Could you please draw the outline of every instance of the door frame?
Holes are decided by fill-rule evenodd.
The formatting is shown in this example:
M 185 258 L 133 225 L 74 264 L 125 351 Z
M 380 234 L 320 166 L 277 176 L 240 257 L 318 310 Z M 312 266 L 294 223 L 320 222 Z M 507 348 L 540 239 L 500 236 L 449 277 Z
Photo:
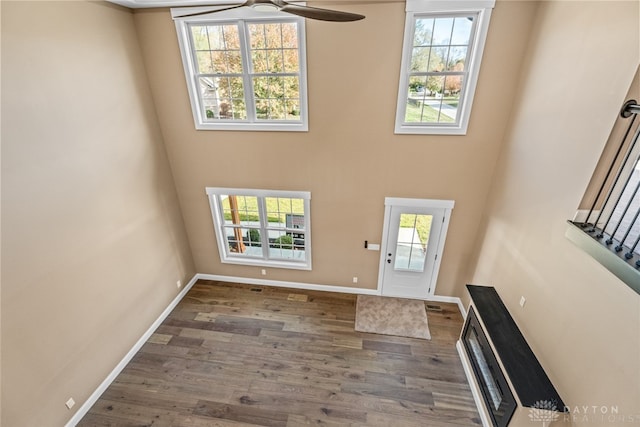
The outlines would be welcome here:
M 433 269 L 430 279 L 431 285 L 424 299 L 427 299 L 434 296 L 445 243 L 452 210 L 455 204 L 455 200 L 426 199 L 385 197 L 385 210 L 381 243 L 379 268 L 377 290 L 380 295 L 383 295 L 383 290 L 384 272 L 388 250 L 388 242 L 390 222 L 390 216 L 392 207 L 407 208 L 415 207 L 422 208 L 437 208 L 444 209 L 444 214 L 443 223 L 438 237 L 438 241 Z

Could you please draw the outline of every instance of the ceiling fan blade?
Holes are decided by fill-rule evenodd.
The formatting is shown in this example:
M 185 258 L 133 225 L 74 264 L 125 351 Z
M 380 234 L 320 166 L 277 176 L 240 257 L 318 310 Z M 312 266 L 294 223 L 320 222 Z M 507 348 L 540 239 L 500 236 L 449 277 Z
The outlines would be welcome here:
M 312 7 L 306 6 L 301 6 L 282 2 L 285 4 L 280 7 L 280 11 L 290 13 L 299 16 L 312 19 L 319 20 L 337 22 L 348 22 L 360 20 L 365 18 L 365 16 L 358 14 Z
M 219 9 L 215 9 L 197 12 L 184 14 L 183 15 L 175 16 L 175 18 L 180 18 L 196 16 L 219 12 L 224 11 L 230 10 L 246 6 L 247 5 L 246 1 L 245 3 L 224 8 Z

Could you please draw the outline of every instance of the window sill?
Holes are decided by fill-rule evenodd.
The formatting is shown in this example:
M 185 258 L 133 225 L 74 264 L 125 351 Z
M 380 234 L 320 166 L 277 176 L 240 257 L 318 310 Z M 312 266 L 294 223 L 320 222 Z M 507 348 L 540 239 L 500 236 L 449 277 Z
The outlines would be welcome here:
M 307 123 L 240 123 L 236 122 L 234 123 L 196 123 L 195 127 L 198 130 L 221 131 L 268 131 L 301 132 L 308 132 L 308 127 Z
M 262 259 L 250 259 L 244 258 L 242 259 L 230 257 L 220 259 L 223 264 L 229 264 L 247 266 L 265 267 L 274 268 L 305 270 L 309 271 L 312 270 L 310 261 L 306 262 L 273 261 L 269 261 Z
M 640 294 L 640 270 L 636 268 L 628 261 L 624 258 L 624 251 L 618 252 L 600 243 L 600 241 L 583 231 L 580 226 L 568 220 L 568 226 L 565 235 L 569 240 L 591 256 L 602 265 L 637 293 Z M 611 245 L 612 248 L 616 245 Z
M 397 125 L 395 129 L 395 134 L 405 134 L 428 135 L 466 135 L 467 131 L 466 126 L 460 126 L 434 125 L 430 126 L 420 125 L 408 125 Z

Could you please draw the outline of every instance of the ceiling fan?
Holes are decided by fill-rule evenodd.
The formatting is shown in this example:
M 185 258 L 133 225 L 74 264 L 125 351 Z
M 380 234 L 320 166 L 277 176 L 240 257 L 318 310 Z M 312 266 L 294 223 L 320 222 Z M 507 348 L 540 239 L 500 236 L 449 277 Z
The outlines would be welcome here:
M 203 11 L 181 15 L 178 17 L 189 17 L 218 12 L 244 7 L 250 7 L 259 11 L 280 11 L 311 19 L 335 22 L 350 22 L 365 19 L 364 15 L 333 10 L 300 5 L 289 3 L 283 0 L 246 0 L 243 4 L 231 3 L 228 4 L 229 7 L 225 7 L 212 11 Z M 228 6 L 225 4 L 215 3 L 216 6 Z

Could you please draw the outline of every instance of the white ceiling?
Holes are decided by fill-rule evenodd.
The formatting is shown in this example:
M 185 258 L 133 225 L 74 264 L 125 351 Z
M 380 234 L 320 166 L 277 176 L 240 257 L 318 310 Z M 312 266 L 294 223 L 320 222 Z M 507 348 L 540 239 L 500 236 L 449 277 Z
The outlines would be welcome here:
M 205 5 L 209 6 L 243 4 L 245 0 L 106 0 L 112 3 L 118 4 L 126 7 L 135 9 L 140 8 L 169 7 L 198 6 Z M 319 7 L 323 7 L 329 4 L 335 5 L 344 4 L 364 4 L 387 3 L 396 3 L 403 2 L 406 0 L 306 0 L 310 3 L 316 3 Z M 300 1 L 291 0 L 292 3 L 300 3 Z
M 118 4 L 130 8 L 141 8 L 164 7 L 179 7 L 186 6 L 209 5 L 227 5 L 240 4 L 244 2 L 243 0 L 106 0 L 112 3 Z

